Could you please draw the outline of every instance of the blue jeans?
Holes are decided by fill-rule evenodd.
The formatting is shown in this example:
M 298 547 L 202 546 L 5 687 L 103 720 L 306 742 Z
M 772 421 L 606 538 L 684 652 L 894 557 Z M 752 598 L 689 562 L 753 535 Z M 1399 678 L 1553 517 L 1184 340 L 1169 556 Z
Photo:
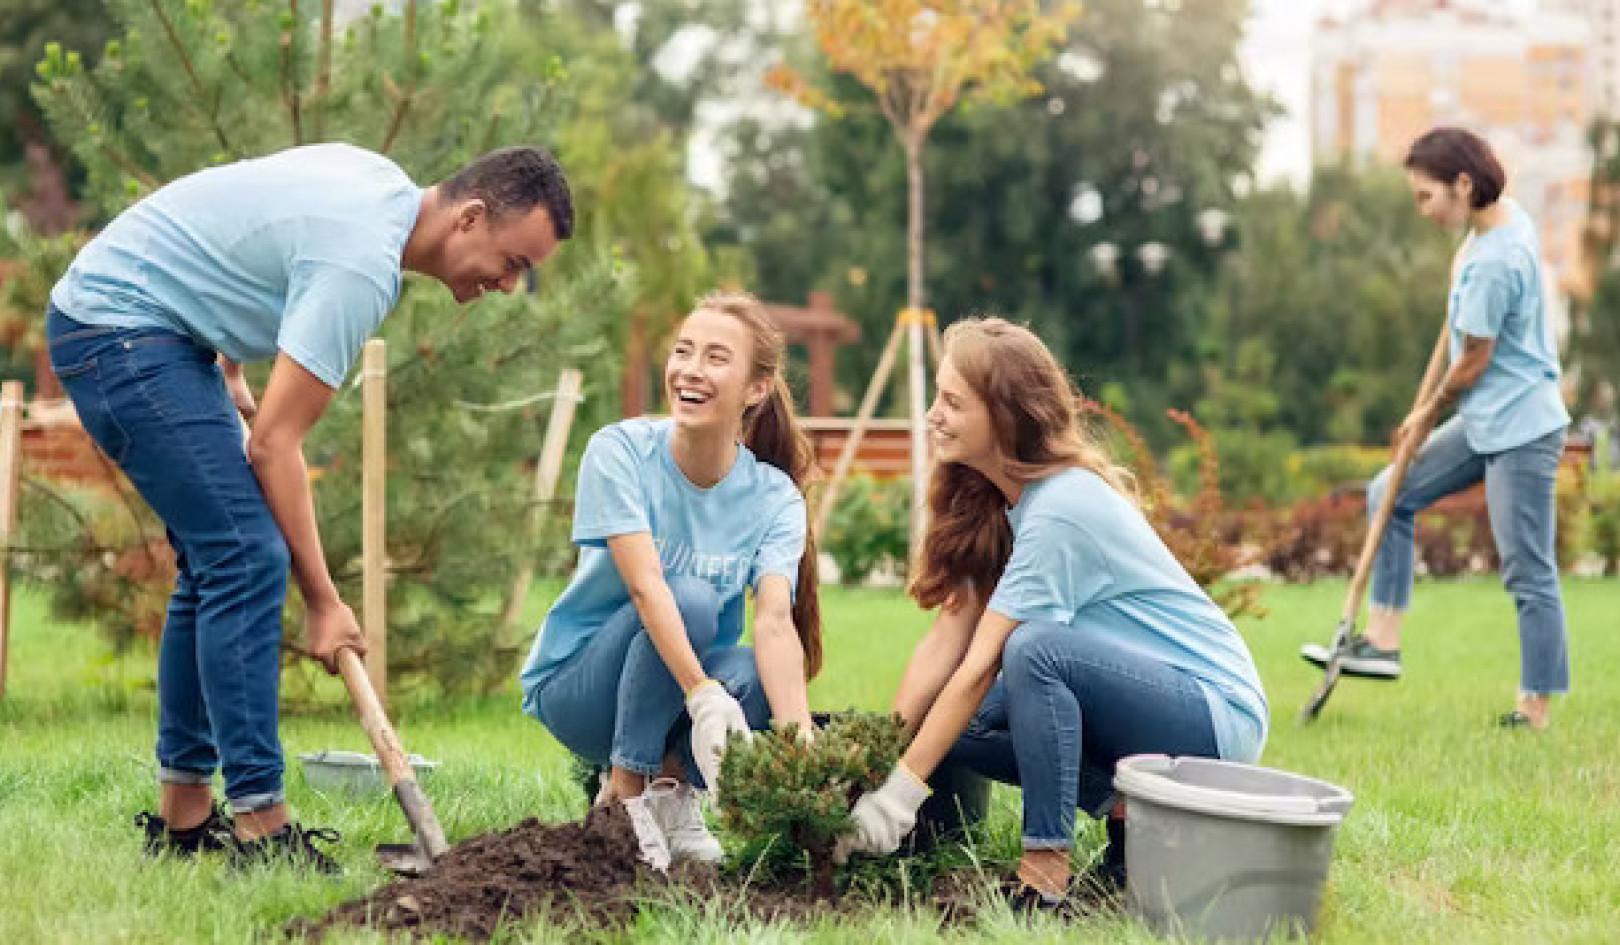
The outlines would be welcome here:
M 1484 480 L 1492 533 L 1502 565 L 1502 581 L 1516 603 L 1521 646 L 1520 691 L 1533 694 L 1565 693 L 1570 689 L 1566 629 L 1556 553 L 1556 474 L 1566 432 L 1562 428 L 1521 446 L 1494 454 L 1477 454 L 1468 445 L 1460 417 L 1454 417 L 1431 433 L 1416 455 L 1403 483 L 1373 565 L 1371 594 L 1373 606 L 1404 613 L 1410 605 L 1414 576 L 1414 521 L 1417 514 L 1443 498 Z M 1369 516 L 1383 504 L 1391 471 L 1386 468 L 1368 486 Z
M 1076 807 L 1100 818 L 1114 805 L 1113 772 L 1119 759 L 1141 753 L 1218 757 L 1216 737 L 1204 691 L 1185 671 L 1124 646 L 1107 630 L 1036 620 L 1016 627 L 1003 649 L 1002 674 L 946 759 L 994 780 L 1022 786 L 1024 849 L 1067 849 L 1072 845 Z
M 684 695 L 651 641 L 632 602 L 613 614 L 581 649 L 553 673 L 539 689 L 537 707 L 541 722 L 563 745 L 586 760 L 645 775 L 657 775 L 666 755 L 675 753 L 681 760 L 691 783 L 705 786 L 692 758 Z M 714 645 L 719 631 L 720 598 L 708 581 L 678 576 L 668 581 L 692 646 L 708 676 L 721 684 L 741 705 L 751 729 L 766 729 L 771 719 L 752 648 Z
M 238 812 L 264 809 L 283 800 L 283 758 L 277 730 L 281 619 L 291 558 L 245 455 L 241 423 L 211 351 L 182 334 L 155 328 L 133 329 L 87 326 L 52 308 L 46 321 L 51 363 L 92 439 L 122 470 L 165 525 L 176 559 L 177 575 L 162 631 L 158 669 L 159 727 L 156 754 L 163 783 L 210 784 L 216 769 L 223 769 L 227 797 Z

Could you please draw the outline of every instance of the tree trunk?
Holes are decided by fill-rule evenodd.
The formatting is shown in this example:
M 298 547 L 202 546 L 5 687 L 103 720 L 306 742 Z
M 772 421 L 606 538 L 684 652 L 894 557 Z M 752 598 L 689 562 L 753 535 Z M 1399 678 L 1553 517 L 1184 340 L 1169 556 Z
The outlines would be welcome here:
M 928 463 L 925 418 L 927 403 L 924 363 L 924 326 L 915 316 L 908 325 L 908 352 L 910 403 L 912 491 L 912 510 L 909 540 L 909 556 L 914 564 L 920 554 L 927 525 Z M 905 151 L 908 186 L 908 309 L 915 315 L 927 305 L 924 282 L 924 183 L 922 157 L 924 138 L 922 132 L 907 130 L 902 137 Z
M 907 307 L 913 309 L 922 309 L 926 304 L 926 293 L 924 281 L 924 226 L 925 194 L 922 162 L 923 140 L 921 134 L 906 132 L 903 137 L 908 185 L 908 286 Z
M 834 866 L 831 850 L 809 850 L 811 866 L 811 897 L 817 900 L 830 900 L 836 898 L 836 886 L 834 880 Z

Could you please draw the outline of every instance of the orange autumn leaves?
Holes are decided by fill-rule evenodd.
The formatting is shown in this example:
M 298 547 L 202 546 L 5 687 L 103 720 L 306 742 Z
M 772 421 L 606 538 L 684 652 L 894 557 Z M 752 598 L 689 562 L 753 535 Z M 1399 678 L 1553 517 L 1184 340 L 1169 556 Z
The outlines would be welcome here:
M 834 71 L 851 75 L 874 93 L 885 116 L 901 135 L 923 137 L 939 119 L 959 102 L 977 100 L 1001 105 L 1038 93 L 1042 87 L 1029 75 L 1033 67 L 1058 49 L 1080 11 L 1079 2 L 1040 0 L 806 0 L 806 12 L 820 50 Z M 841 112 L 841 104 L 789 66 L 779 64 L 767 76 L 767 84 L 807 106 L 833 114 Z

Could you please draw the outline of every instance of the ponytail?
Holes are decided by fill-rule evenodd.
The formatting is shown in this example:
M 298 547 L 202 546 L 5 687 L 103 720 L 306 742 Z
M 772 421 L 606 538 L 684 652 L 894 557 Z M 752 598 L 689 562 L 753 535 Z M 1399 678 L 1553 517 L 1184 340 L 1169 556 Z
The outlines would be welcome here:
M 803 494 L 815 469 L 815 453 L 812 443 L 797 423 L 791 393 L 781 375 L 777 373 L 771 379 L 771 388 L 765 399 L 744 415 L 743 442 L 757 458 L 783 471 Z M 823 660 L 818 585 L 818 554 L 814 535 L 807 523 L 804 551 L 799 563 L 797 586 L 792 615 L 803 651 L 806 679 L 813 679 L 821 670 Z

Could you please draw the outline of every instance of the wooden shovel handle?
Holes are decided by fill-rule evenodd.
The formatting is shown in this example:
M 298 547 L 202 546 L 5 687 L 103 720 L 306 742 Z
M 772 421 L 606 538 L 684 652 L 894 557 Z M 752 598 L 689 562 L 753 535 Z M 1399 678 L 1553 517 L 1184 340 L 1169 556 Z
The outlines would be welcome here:
M 1344 604 L 1342 619 L 1353 626 L 1360 609 L 1374 559 L 1411 461 L 1430 431 L 1415 430 L 1397 446 L 1392 462 L 1391 476 L 1385 494 L 1385 500 L 1370 523 Z M 1413 411 L 1428 401 L 1444 377 L 1449 357 L 1449 319 L 1443 325 L 1432 352 L 1413 405 Z
M 415 782 L 414 772 L 408 763 L 406 754 L 371 684 L 362 659 L 352 648 L 344 647 L 338 651 L 337 660 L 340 672 L 363 726 L 383 768 L 390 788 L 404 782 Z

